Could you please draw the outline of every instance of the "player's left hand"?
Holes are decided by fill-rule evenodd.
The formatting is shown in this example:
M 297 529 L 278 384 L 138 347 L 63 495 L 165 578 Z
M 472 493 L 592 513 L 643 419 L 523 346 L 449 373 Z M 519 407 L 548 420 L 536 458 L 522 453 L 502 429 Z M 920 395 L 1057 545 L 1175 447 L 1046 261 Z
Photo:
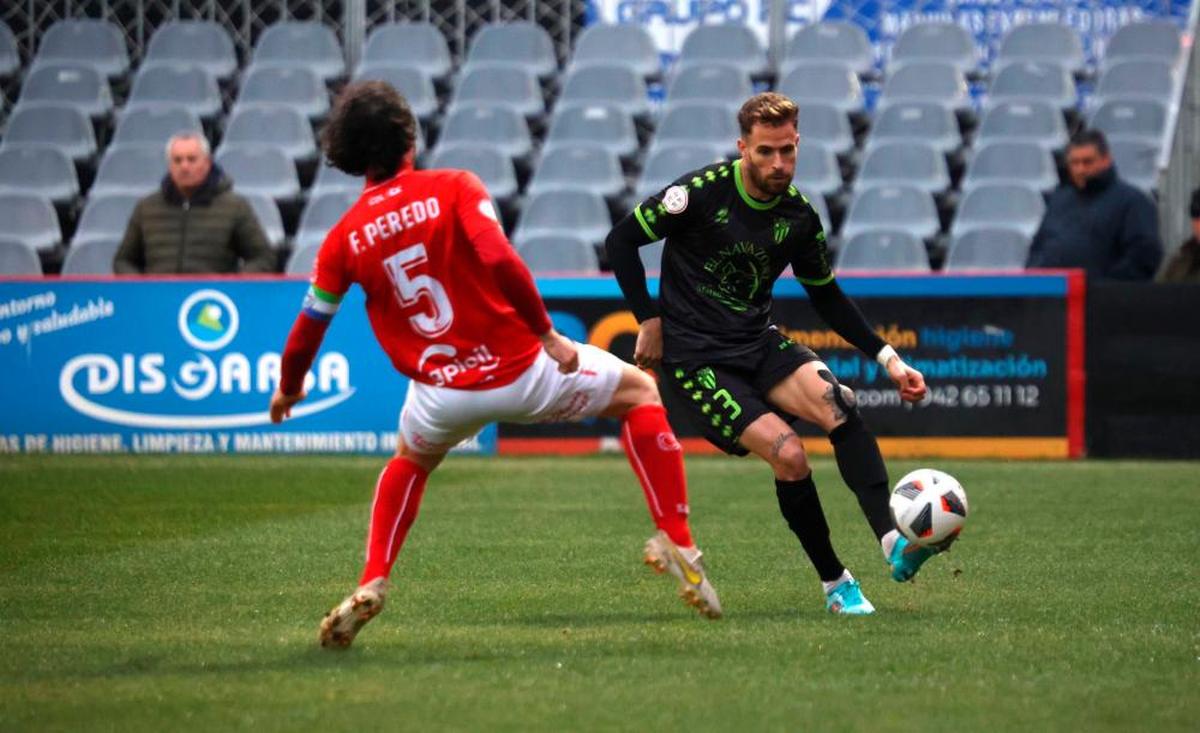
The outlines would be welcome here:
M 301 391 L 300 393 L 293 395 L 285 395 L 277 388 L 270 401 L 269 411 L 271 422 L 277 424 L 282 422 L 284 418 L 290 417 L 292 407 L 306 397 L 306 392 Z
M 559 364 L 559 371 L 564 374 L 573 373 L 579 369 L 579 359 L 578 350 L 573 342 L 552 329 L 541 337 L 541 342 L 548 356 Z
M 920 372 L 904 363 L 902 359 L 897 356 L 892 358 L 888 361 L 887 368 L 888 375 L 898 387 L 902 401 L 913 403 L 921 401 L 925 396 L 927 390 L 923 376 Z

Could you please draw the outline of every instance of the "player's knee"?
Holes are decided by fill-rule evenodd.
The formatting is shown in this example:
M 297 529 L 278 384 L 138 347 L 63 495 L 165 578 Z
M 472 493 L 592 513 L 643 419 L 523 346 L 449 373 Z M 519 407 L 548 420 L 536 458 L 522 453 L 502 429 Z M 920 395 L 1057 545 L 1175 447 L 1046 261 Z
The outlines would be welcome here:
M 623 373 L 619 389 L 622 402 L 628 404 L 630 408 L 646 404 L 661 404 L 661 399 L 656 383 L 652 377 L 646 373 L 633 367 L 627 367 Z
M 771 464 L 777 478 L 787 481 L 795 481 L 800 480 L 808 476 L 811 470 L 808 463 L 806 453 L 799 438 L 793 435 L 790 439 L 785 442 L 774 456 Z

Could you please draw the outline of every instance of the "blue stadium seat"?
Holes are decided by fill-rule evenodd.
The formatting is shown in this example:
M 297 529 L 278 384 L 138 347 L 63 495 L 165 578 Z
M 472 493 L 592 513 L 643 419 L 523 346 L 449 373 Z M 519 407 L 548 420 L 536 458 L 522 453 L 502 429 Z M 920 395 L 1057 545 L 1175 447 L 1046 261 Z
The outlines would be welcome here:
M 484 25 L 478 32 L 470 44 L 465 66 L 469 68 L 476 65 L 516 65 L 531 70 L 539 79 L 548 80 L 558 73 L 558 62 L 551 39 L 547 32 L 537 24 L 523 21 L 519 22 Z
M 633 23 L 623 23 L 614 25 L 598 23 L 586 27 L 576 40 L 570 64 L 570 72 L 595 65 L 605 66 L 618 65 L 628 67 L 644 79 L 657 78 L 661 72 L 661 60 L 653 39 L 644 26 Z
M 617 199 L 625 190 L 625 179 L 617 156 L 603 146 L 589 145 L 560 146 L 544 153 L 537 166 L 526 192 L 530 196 L 553 190 L 587 190 L 611 200 Z
M 602 197 L 597 194 L 578 190 L 546 192 L 529 198 L 520 217 L 512 240 L 520 246 L 531 238 L 548 234 L 573 234 L 594 245 L 602 243 L 612 226 L 609 210 Z
M 383 24 L 375 27 L 368 37 L 363 50 L 362 66 L 400 66 L 420 71 L 433 80 L 445 80 L 452 70 L 452 59 L 445 36 L 430 22 L 403 22 Z
M 797 62 L 836 62 L 844 64 L 861 77 L 873 76 L 875 71 L 875 51 L 862 27 L 847 21 L 823 21 L 799 28 L 789 40 L 785 52 L 784 69 L 785 73 Z
M 168 64 L 200 67 L 217 80 L 230 80 L 237 71 L 238 61 L 233 43 L 227 30 L 219 23 L 209 20 L 170 20 L 158 28 L 150 40 L 143 63 L 147 66 Z
M 43 272 L 38 253 L 22 239 L 7 235 L 0 235 L 0 275 L 13 276 L 41 276 Z
M 642 76 L 630 66 L 590 64 L 580 67 L 574 67 L 567 73 L 558 102 L 559 106 L 599 105 L 616 106 L 635 117 L 648 117 L 650 109 L 646 85 Z
M 74 241 L 67 251 L 61 270 L 61 275 L 112 275 L 115 256 L 121 242 L 121 238 L 113 237 L 91 238 Z
M 840 233 L 843 239 L 849 239 L 861 232 L 879 229 L 897 229 L 907 231 L 920 240 L 931 240 L 940 233 L 940 222 L 932 194 L 915 187 L 904 185 L 874 187 L 856 190 Z
M 1085 72 L 1086 64 L 1082 43 L 1076 31 L 1064 23 L 1051 21 L 1047 22 L 1033 22 L 1014 25 L 1005 35 L 1001 42 L 996 63 L 1000 66 L 1013 62 L 1034 61 L 1056 63 L 1076 75 Z
M 982 145 L 976 149 L 968 167 L 962 186 L 964 193 L 984 183 L 1014 183 L 1032 186 L 1041 192 L 1049 192 L 1058 186 L 1059 179 L 1052 153 L 1039 143 L 1002 141 Z
M 48 145 L 57 148 L 79 163 L 89 161 L 96 155 L 97 147 L 94 129 L 84 112 L 72 105 L 31 104 L 19 104 L 8 119 L 1 147 L 32 145 Z
M 724 158 L 721 147 L 706 143 L 689 144 L 660 145 L 650 152 L 636 184 L 634 195 L 638 204 L 646 198 L 659 192 L 672 182 L 687 172 L 706 166 Z
M 60 150 L 46 146 L 11 146 L 0 149 L 0 193 L 23 192 L 35 194 L 44 197 L 61 206 L 72 204 L 80 191 L 76 170 L 70 157 Z
M 322 82 L 330 82 L 346 76 L 345 62 L 341 47 L 331 28 L 314 21 L 283 21 L 268 26 L 256 44 L 252 60 L 254 66 L 271 65 L 307 69 L 315 73 Z
M 691 30 L 684 40 L 677 63 L 679 70 L 694 65 L 724 64 L 733 65 L 752 77 L 763 77 L 769 75 L 769 66 L 765 51 L 752 30 L 739 22 L 718 25 L 698 25 Z
M 255 65 L 246 71 L 237 101 L 238 105 L 263 103 L 286 105 L 298 110 L 312 120 L 318 120 L 326 116 L 329 110 L 329 95 L 324 83 L 317 73 L 307 67 L 263 66 Z
M 630 114 L 622 109 L 607 105 L 585 105 L 566 107 L 559 105 L 551 121 L 550 128 L 545 141 L 545 150 L 561 145 L 569 146 L 587 143 L 601 145 L 625 160 L 630 160 L 638 154 L 639 146 L 635 124 Z
M 89 192 L 89 196 L 98 196 L 113 193 L 126 193 L 144 196 L 159 188 L 161 181 L 167 172 L 166 152 L 163 147 L 140 145 L 112 145 L 107 149 L 100 163 L 95 180 Z
M 322 194 L 312 196 L 302 214 L 294 242 L 295 248 L 299 249 L 310 246 L 319 246 L 325 239 L 329 231 L 339 220 L 346 211 L 356 203 L 358 197 L 357 193 L 346 191 L 329 191 Z
M 976 70 L 978 63 L 978 52 L 973 37 L 962 25 L 947 21 L 928 21 L 917 23 L 907 28 L 899 35 L 891 51 L 891 64 L 899 64 L 917 61 L 937 61 L 949 63 L 963 73 L 969 75 Z
M 538 235 L 525 238 L 517 249 L 518 254 L 532 272 L 536 274 L 565 273 L 580 275 L 590 275 L 599 274 L 600 270 L 597 255 L 594 245 L 582 237 L 566 232 Z
M 680 104 L 697 103 L 719 104 L 728 108 L 728 114 L 733 115 L 745 100 L 753 94 L 753 88 L 749 75 L 743 68 L 723 63 L 697 63 L 680 68 L 672 77 L 667 88 L 666 110 Z
M 1045 204 L 1042 194 L 1033 186 L 1021 183 L 1007 183 L 991 183 L 979 185 L 966 192 L 958 206 L 951 230 L 954 235 L 963 234 L 973 229 L 1010 228 L 1022 233 L 1030 239 L 1039 227 L 1045 211 Z
M 111 115 L 114 106 L 108 81 L 99 70 L 78 64 L 45 64 L 30 71 L 22 86 L 19 105 L 34 103 L 74 106 L 92 119 L 104 119 Z
M 52 250 L 59 246 L 63 240 L 59 222 L 53 206 L 49 199 L 33 193 L 17 192 L 0 192 L 0 221 L 4 222 L 3 236 L 21 241 L 28 247 L 38 252 L 44 252 Z
M 136 145 L 156 145 L 165 146 L 172 136 L 181 132 L 203 132 L 202 124 L 198 116 L 187 107 L 179 106 L 154 105 L 139 107 L 127 108 L 121 113 L 111 144 Z
M 1023 270 L 1027 260 L 1030 246 L 1030 238 L 1023 233 L 1014 229 L 998 228 L 978 228 L 953 236 L 943 268 L 947 273 L 958 272 L 1010 270 Z
M 154 66 L 143 66 L 134 79 L 128 104 L 131 108 L 150 105 L 184 106 L 203 120 L 215 120 L 222 111 L 222 97 L 216 81 L 204 68 L 167 65 Z
M 78 223 L 72 242 L 73 248 L 78 242 L 89 239 L 122 239 L 126 231 L 131 214 L 142 195 L 131 193 L 112 193 L 89 196 Z
M 862 271 L 881 271 L 927 273 L 931 268 L 924 243 L 910 232 L 900 229 L 876 229 L 857 233 L 844 240 L 837 254 L 836 269 L 839 273 Z
M 848 66 L 841 63 L 825 61 L 808 61 L 791 66 L 778 85 L 778 91 L 795 101 L 801 109 L 801 124 L 807 112 L 808 105 L 815 104 L 833 105 L 845 115 L 858 114 L 864 112 L 864 98 L 858 75 Z
M 56 21 L 42 36 L 34 62 L 35 66 L 64 62 L 85 65 L 110 78 L 122 77 L 129 70 L 129 57 L 124 38 L 119 28 L 111 22 L 95 19 L 71 19 Z

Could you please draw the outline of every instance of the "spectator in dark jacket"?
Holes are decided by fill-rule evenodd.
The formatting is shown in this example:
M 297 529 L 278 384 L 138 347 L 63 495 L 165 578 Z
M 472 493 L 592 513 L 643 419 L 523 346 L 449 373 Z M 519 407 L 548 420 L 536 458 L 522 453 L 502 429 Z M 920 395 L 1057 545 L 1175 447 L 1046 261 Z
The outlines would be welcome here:
M 139 201 L 132 214 L 123 240 L 114 258 L 114 272 L 120 274 L 138 273 L 153 274 L 237 273 L 240 259 L 244 272 L 270 272 L 275 270 L 276 258 L 269 248 L 264 233 L 250 204 L 232 191 L 232 183 L 212 161 L 209 144 L 202 134 L 188 132 L 173 136 L 167 146 L 168 173 L 163 179 L 160 190 Z
M 1046 268 L 1084 268 L 1091 279 L 1132 280 L 1148 280 L 1153 277 L 1162 259 L 1162 248 L 1155 205 L 1145 193 L 1120 179 L 1111 159 L 1106 138 L 1100 130 L 1085 130 L 1072 137 L 1067 150 L 1067 161 L 1070 183 L 1059 187 L 1051 197 L 1043 219 L 1032 243 L 1027 266 Z
M 1193 235 L 1190 239 L 1183 243 L 1179 249 L 1171 258 L 1164 269 L 1160 279 L 1164 282 L 1181 282 L 1200 283 L 1200 187 L 1192 193 L 1189 210 L 1191 220 Z

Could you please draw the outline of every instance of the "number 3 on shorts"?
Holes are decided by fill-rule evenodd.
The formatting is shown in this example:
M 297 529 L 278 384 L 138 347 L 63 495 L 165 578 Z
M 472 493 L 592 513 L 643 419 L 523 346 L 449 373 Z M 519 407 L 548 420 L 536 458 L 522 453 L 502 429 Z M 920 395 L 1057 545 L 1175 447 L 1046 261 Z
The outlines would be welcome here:
M 426 296 L 431 313 L 423 312 L 410 316 L 409 321 L 414 330 L 420 335 L 430 338 L 438 337 L 448 331 L 453 321 L 453 309 L 442 283 L 427 274 L 414 274 L 410 273 L 428 260 L 423 243 L 417 243 L 384 259 L 383 264 L 395 288 L 401 304 L 405 307 L 419 305 L 422 295 Z

